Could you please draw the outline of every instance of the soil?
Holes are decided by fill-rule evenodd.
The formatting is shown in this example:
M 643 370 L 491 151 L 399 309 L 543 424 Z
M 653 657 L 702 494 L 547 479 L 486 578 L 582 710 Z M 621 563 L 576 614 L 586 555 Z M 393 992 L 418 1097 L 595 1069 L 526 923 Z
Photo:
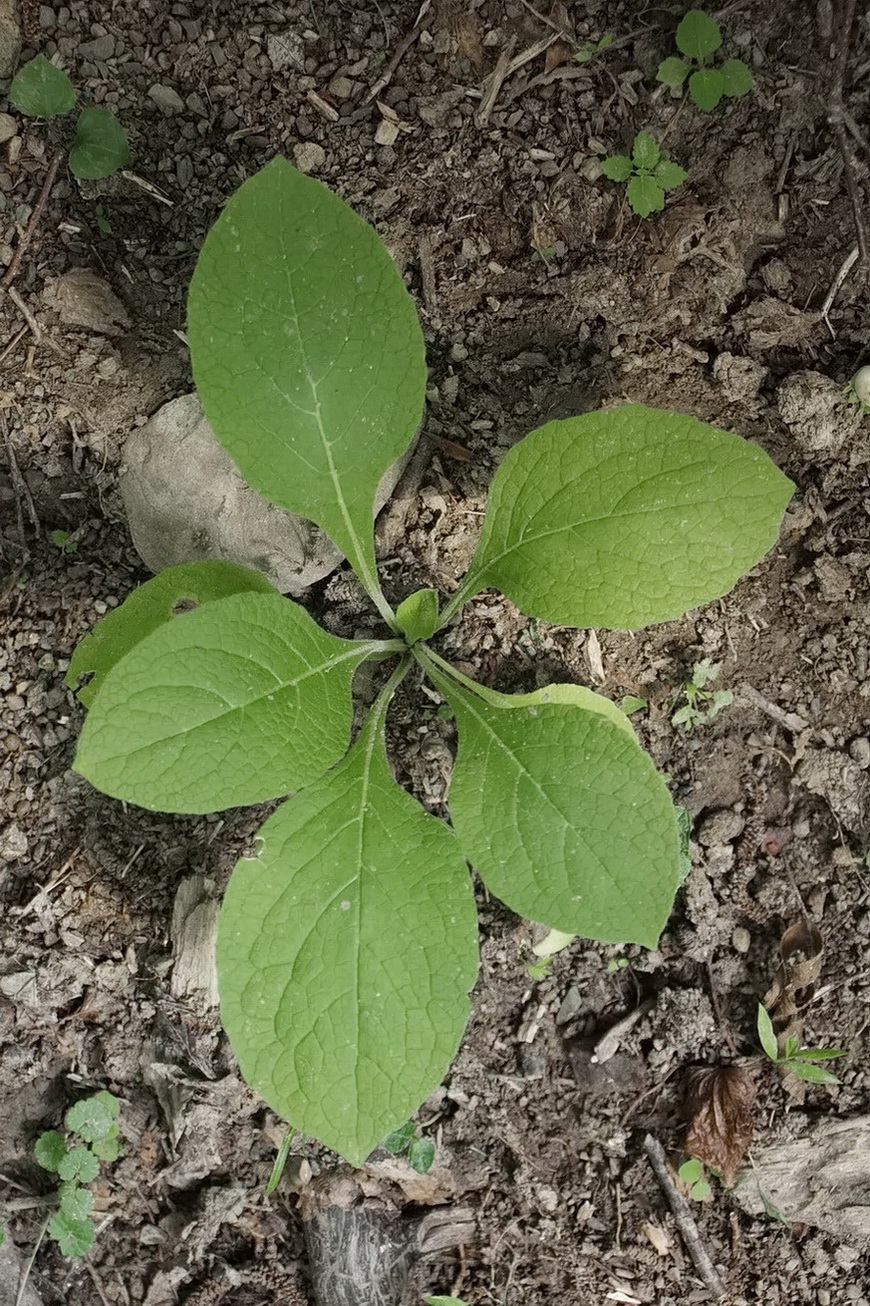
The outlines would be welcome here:
M 684 1070 L 754 1054 L 755 1008 L 775 973 L 782 930 L 806 915 L 825 940 L 822 976 L 804 1024 L 807 1042 L 848 1048 L 838 1087 L 812 1086 L 793 1099 L 771 1067 L 759 1065 L 754 1155 L 822 1120 L 849 1120 L 868 1111 L 870 770 L 868 424 L 840 395 L 869 347 L 864 278 L 853 267 L 824 318 L 822 304 L 856 237 L 841 155 L 826 118 L 832 63 L 829 6 L 746 0 L 721 11 L 730 53 L 752 64 L 755 90 L 704 115 L 654 82 L 657 63 L 671 52 L 677 10 L 595 0 L 538 13 L 524 0 L 433 0 L 413 36 L 418 0 L 67 3 L 56 8 L 26 0 L 22 57 L 57 54 L 87 101 L 115 108 L 131 136 L 132 170 L 102 183 L 79 183 L 62 168 L 14 285 L 42 335 L 38 342 L 15 302 L 0 303 L 0 635 L 0 1046 L 0 1168 L 8 1233 L 25 1256 L 37 1239 L 52 1184 L 32 1160 L 33 1138 L 85 1092 L 105 1086 L 122 1098 L 123 1157 L 96 1182 L 96 1246 L 79 1262 L 42 1245 L 30 1279 L 45 1304 L 291 1303 L 308 1280 L 295 1193 L 336 1161 L 308 1139 L 296 1139 L 284 1183 L 270 1199 L 263 1190 L 284 1127 L 242 1083 L 209 997 L 179 977 L 184 929 L 175 903 L 217 898 L 264 812 L 234 810 L 207 819 L 157 816 L 102 797 L 70 769 L 82 711 L 61 681 L 76 641 L 148 575 L 131 545 L 115 480 L 127 434 L 192 383 L 184 337 L 186 289 L 202 238 L 232 190 L 279 151 L 311 171 L 379 227 L 419 303 L 432 371 L 419 481 L 388 508 L 379 528 L 384 588 L 394 604 L 420 585 L 450 592 L 470 558 L 491 474 L 507 447 L 543 421 L 629 400 L 685 411 L 758 441 L 797 485 L 778 546 L 727 598 L 641 634 L 565 630 L 529 620 L 491 591 L 471 602 L 446 651 L 489 685 L 515 691 L 566 678 L 647 700 L 638 731 L 692 819 L 691 870 L 656 952 L 573 942 L 540 980 L 529 977 L 533 928 L 481 893 L 481 967 L 468 1033 L 443 1085 L 417 1116 L 438 1147 L 440 1198 L 474 1209 L 476 1240 L 416 1265 L 419 1292 L 455 1294 L 473 1305 L 708 1302 L 642 1146 L 649 1130 L 679 1159 Z M 829 1220 L 783 1228 L 716 1185 L 712 1201 L 693 1205 L 702 1240 L 735 1302 L 867 1303 L 867 1240 L 838 1228 L 834 1191 Z M 453 732 L 414 685 L 394 711 L 392 749 L 398 778 L 442 814 Z M 650 129 L 691 176 L 658 216 L 638 221 L 596 161 L 626 148 L 638 128 Z M 35 204 L 56 140 L 44 125 L 17 119 L 0 171 L 0 259 L 7 263 Z M 580 44 L 611 31 L 615 45 L 585 64 L 539 53 L 506 77 L 490 106 L 485 97 L 497 61 L 557 35 L 552 20 Z M 700 659 L 722 664 L 715 686 L 732 691 L 732 704 L 689 734 L 670 720 Z M 305 600 L 333 628 L 351 636 L 373 618 L 344 571 Z M 848 50 L 846 105 L 857 123 L 867 122 L 870 31 L 862 15 Z M 88 314 L 69 309 L 56 279 L 83 268 L 114 293 Z M 601 1035 L 634 1012 L 609 1062 L 591 1056 Z

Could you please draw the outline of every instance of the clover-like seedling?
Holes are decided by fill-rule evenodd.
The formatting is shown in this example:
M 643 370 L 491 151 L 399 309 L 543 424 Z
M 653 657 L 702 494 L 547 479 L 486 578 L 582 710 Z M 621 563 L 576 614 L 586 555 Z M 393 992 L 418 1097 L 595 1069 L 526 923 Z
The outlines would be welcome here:
M 729 690 L 714 690 L 707 688 L 718 676 L 721 664 L 714 664 L 711 659 L 705 658 L 695 664 L 690 681 L 684 687 L 685 704 L 674 712 L 671 718 L 672 724 L 683 727 L 688 733 L 698 726 L 708 723 L 724 708 L 733 702 L 733 693 Z
M 707 1201 L 713 1193 L 703 1165 L 700 1161 L 694 1158 L 690 1158 L 683 1162 L 679 1168 L 678 1175 L 681 1181 L 685 1184 L 692 1199 L 699 1202 Z
M 608 156 L 601 163 L 602 171 L 608 179 L 618 182 L 627 182 L 627 197 L 629 205 L 636 214 L 643 218 L 663 209 L 665 204 L 665 193 L 680 186 L 687 180 L 688 174 L 684 169 L 666 157 L 653 136 L 644 130 L 634 137 L 631 156 L 619 155 Z
M 433 589 L 418 590 L 393 609 L 380 587 L 374 549 L 373 504 L 381 477 L 406 451 L 421 423 L 427 375 L 419 320 L 402 278 L 375 231 L 328 189 L 279 158 L 243 184 L 227 204 L 202 247 L 190 290 L 187 326 L 195 378 L 208 420 L 247 481 L 275 504 L 317 522 L 341 548 L 374 605 L 384 630 L 356 641 L 328 633 L 254 571 L 220 561 L 181 565 L 159 574 L 103 619 L 75 652 L 67 676 L 89 707 L 73 765 L 103 792 L 149 809 L 200 814 L 284 797 L 232 874 L 218 922 L 217 962 L 222 1018 L 244 1076 L 280 1116 L 358 1164 L 438 1086 L 462 1036 L 477 968 L 477 921 L 469 861 L 492 893 L 526 919 L 605 942 L 655 946 L 672 906 L 681 864 L 674 804 L 628 719 L 610 700 L 578 684 L 554 684 L 523 694 L 499 693 L 467 677 L 438 651 L 443 633 L 475 595 L 496 586 L 528 616 L 573 627 L 640 628 L 723 594 L 772 546 L 793 487 L 760 448 L 688 416 L 632 405 L 546 423 L 510 449 L 494 476 L 480 540 L 467 573 L 446 603 Z M 385 745 L 386 712 L 397 686 L 410 673 L 427 677 L 449 708 L 459 743 L 448 796 L 452 826 L 430 814 L 392 778 Z M 365 661 L 393 664 L 352 745 L 354 671 Z
M 83 108 L 78 118 L 68 158 L 70 170 L 80 179 L 97 180 L 107 177 L 131 161 L 126 133 L 115 115 L 107 108 L 91 106 Z M 27 116 L 51 119 L 70 113 L 75 108 L 76 92 L 68 76 L 43 55 L 38 55 L 20 69 L 11 83 L 8 96 L 12 104 Z
M 94 1225 L 90 1215 L 94 1198 L 87 1185 L 98 1176 L 101 1161 L 112 1162 L 119 1156 L 119 1102 L 110 1092 L 102 1091 L 71 1106 L 65 1116 L 66 1134 L 52 1129 L 41 1134 L 34 1145 L 34 1158 L 42 1168 L 59 1177 L 58 1209 L 47 1224 L 47 1234 L 58 1243 L 62 1254 L 72 1257 L 83 1256 L 94 1241 Z
M 829 1048 L 804 1048 L 796 1035 L 787 1035 L 784 1040 L 778 1039 L 770 1014 L 760 1002 L 757 1011 L 757 1027 L 760 1044 L 766 1056 L 777 1065 L 788 1070 L 798 1078 L 811 1083 L 834 1085 L 841 1083 L 837 1077 L 816 1063 L 841 1058 L 848 1055 L 848 1050 Z
M 615 34 L 607 32 L 597 41 L 589 40 L 574 51 L 573 59 L 576 64 L 583 64 L 589 62 L 609 48 L 615 40 Z
M 709 62 L 722 45 L 722 33 L 718 24 L 702 11 L 692 10 L 683 17 L 676 30 L 676 45 L 683 57 L 672 56 L 667 58 L 658 66 L 657 80 L 678 91 L 688 79 L 689 94 L 696 106 L 705 111 L 713 111 L 724 97 L 736 98 L 745 94 L 754 86 L 753 74 L 741 59 L 728 59 L 715 68 Z
M 410 1167 L 420 1174 L 427 1174 L 435 1160 L 435 1143 L 430 1139 L 418 1136 L 413 1122 L 408 1122 L 400 1128 L 391 1132 L 382 1142 L 382 1146 L 393 1155 L 405 1155 Z

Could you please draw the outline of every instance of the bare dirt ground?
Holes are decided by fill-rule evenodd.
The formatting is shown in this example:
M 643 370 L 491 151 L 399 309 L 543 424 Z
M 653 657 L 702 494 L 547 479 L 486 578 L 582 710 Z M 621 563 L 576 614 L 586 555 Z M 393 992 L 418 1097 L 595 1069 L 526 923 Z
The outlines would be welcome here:
M 423 584 L 450 591 L 472 550 L 490 476 L 506 448 L 545 420 L 628 400 L 682 410 L 758 441 L 798 487 L 777 548 L 725 600 L 638 635 L 563 630 L 527 620 L 496 594 L 479 595 L 449 638 L 449 653 L 494 687 L 527 690 L 556 677 L 648 700 L 638 729 L 692 820 L 691 870 L 656 953 L 573 942 L 541 980 L 530 979 L 532 928 L 481 895 L 481 971 L 466 1039 L 443 1085 L 417 1117 L 438 1146 L 438 1177 L 406 1200 L 470 1205 L 478 1228 L 470 1245 L 418 1264 L 418 1292 L 455 1294 L 475 1306 L 709 1302 L 642 1146 L 648 1131 L 679 1159 L 686 1069 L 755 1055 L 755 1008 L 775 973 L 782 930 L 806 918 L 824 939 L 823 969 L 805 1019 L 806 1041 L 849 1049 L 837 1087 L 811 1086 L 795 1099 L 770 1065 L 754 1064 L 759 1097 L 745 1204 L 715 1183 L 712 1201 L 693 1205 L 701 1240 L 735 1302 L 865 1304 L 870 1297 L 867 1163 L 831 1164 L 831 1127 L 855 1129 L 861 1158 L 868 1101 L 870 754 L 869 424 L 841 396 L 870 339 L 863 278 L 853 269 L 823 318 L 825 298 L 856 237 L 841 153 L 827 122 L 833 46 L 829 4 L 731 3 L 720 12 L 729 50 L 753 66 L 754 92 L 703 115 L 654 82 L 682 9 L 593 0 L 552 10 L 515 0 L 434 0 L 416 29 L 417 0 L 80 2 L 51 7 L 26 0 L 22 57 L 57 54 L 87 101 L 113 106 L 130 132 L 134 175 L 83 185 L 61 170 L 15 284 L 40 339 L 8 296 L 0 304 L 0 1170 L 8 1235 L 25 1256 L 37 1237 L 51 1185 L 32 1159 L 33 1138 L 88 1089 L 107 1087 L 121 1098 L 124 1156 L 97 1181 L 98 1240 L 82 1262 L 41 1247 L 30 1283 L 50 1306 L 294 1303 L 307 1274 L 295 1192 L 335 1159 L 297 1138 L 283 1186 L 269 1199 L 263 1187 L 284 1127 L 241 1082 L 213 1008 L 179 974 L 185 934 L 179 901 L 217 896 L 262 812 L 230 811 L 211 818 L 161 817 L 105 799 L 70 770 L 81 710 L 61 681 L 75 642 L 148 575 L 131 544 L 115 479 L 128 432 L 191 384 L 184 338 L 186 288 L 202 238 L 235 186 L 280 151 L 327 183 L 378 227 L 418 298 L 432 369 L 420 481 L 388 510 L 380 529 L 383 577 L 392 602 Z M 636 220 L 595 160 L 626 148 L 640 127 L 654 132 L 691 177 L 658 217 Z M 441 812 L 453 735 L 413 686 L 393 714 L 396 776 Z M 0 261 L 7 263 L 32 211 L 54 144 L 45 127 L 16 117 L 0 168 Z M 711 657 L 734 702 L 689 735 L 670 722 L 695 663 Z M 870 28 L 860 13 L 847 51 L 846 106 L 857 124 L 867 123 Z M 364 604 L 339 572 L 305 600 L 342 633 L 354 634 Z M 538 52 L 494 84 L 493 71 L 560 33 L 580 44 L 610 31 L 615 45 L 586 64 Z M 783 1210 L 771 1150 L 792 1140 L 791 1176 L 810 1158 L 812 1199 Z M 117 296 L 63 300 L 56 279 L 84 267 Z M 634 1014 L 607 1061 L 592 1055 L 603 1034 Z

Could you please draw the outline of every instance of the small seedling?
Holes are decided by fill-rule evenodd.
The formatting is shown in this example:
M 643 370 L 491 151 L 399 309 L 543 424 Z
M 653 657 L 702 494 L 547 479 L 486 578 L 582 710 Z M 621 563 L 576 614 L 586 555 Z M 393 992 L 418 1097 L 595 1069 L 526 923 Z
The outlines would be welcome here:
M 733 693 L 728 690 L 711 690 L 706 687 L 718 676 L 721 665 L 706 658 L 694 665 L 691 679 L 683 690 L 686 701 L 685 705 L 677 710 L 671 717 L 672 724 L 683 727 L 689 733 L 697 726 L 709 723 L 722 709 L 733 702 Z
M 626 695 L 620 700 L 618 705 L 621 711 L 630 716 L 644 710 L 648 707 L 648 700 L 642 697 L 631 695 Z
M 552 928 L 544 938 L 534 945 L 532 950 L 538 960 L 527 965 L 527 973 L 531 979 L 538 982 L 545 978 L 550 972 L 555 955 L 570 945 L 576 935 L 560 931 Z
M 535 248 L 532 256 L 532 260 L 547 263 L 551 262 L 556 254 L 556 247 L 551 245 Z
M 72 554 L 77 552 L 78 546 L 77 541 L 71 538 L 70 533 L 64 530 L 59 529 L 51 531 L 50 536 L 52 543 L 61 550 L 64 554 Z
M 863 414 L 870 412 L 870 365 L 864 365 L 857 370 L 846 387 L 846 396 L 852 402 L 857 404 Z
M 94 1226 L 90 1215 L 94 1197 L 87 1186 L 98 1176 L 101 1161 L 112 1162 L 119 1156 L 118 1123 L 120 1105 L 117 1098 L 105 1090 L 71 1105 L 65 1116 L 66 1134 L 53 1130 L 42 1133 L 34 1145 L 34 1155 L 39 1166 L 59 1177 L 58 1209 L 47 1225 L 48 1235 L 57 1242 L 63 1254 L 72 1257 L 83 1256 L 94 1241 Z
M 713 111 L 724 97 L 736 98 L 745 94 L 755 85 L 752 73 L 744 62 L 738 59 L 728 59 L 718 67 L 710 67 L 710 60 L 722 44 L 722 34 L 719 25 L 702 11 L 694 10 L 686 14 L 677 27 L 676 44 L 683 57 L 671 56 L 661 63 L 657 72 L 657 80 L 678 91 L 688 78 L 690 98 L 703 111 Z
M 78 118 L 68 158 L 70 170 L 81 180 L 98 180 L 107 177 L 131 161 L 126 133 L 115 115 L 107 108 L 90 106 L 83 108 Z M 68 76 L 43 55 L 38 55 L 20 69 L 12 81 L 9 91 L 9 99 L 14 106 L 27 116 L 54 119 L 70 113 L 76 104 L 76 92 Z
M 608 961 L 606 969 L 609 974 L 614 974 L 630 966 L 630 962 L 628 958 L 624 957 L 617 957 Z
M 283 1174 L 293 1141 L 298 1132 L 290 1126 L 285 1133 L 278 1151 L 265 1187 L 265 1195 L 269 1196 L 275 1191 L 280 1183 Z
M 410 1167 L 420 1174 L 427 1174 L 433 1163 L 435 1155 L 435 1144 L 429 1139 L 418 1137 L 413 1122 L 409 1122 L 400 1128 L 390 1133 L 382 1142 L 382 1146 L 393 1155 L 405 1155 Z
M 428 1296 L 423 1299 L 425 1306 L 468 1306 L 464 1301 L 453 1296 L 437 1295 L 439 1296 Z
M 616 36 L 612 33 L 605 33 L 597 42 L 591 41 L 585 43 L 575 51 L 573 58 L 575 63 L 582 64 L 589 62 L 612 45 Z
M 710 1184 L 707 1178 L 705 1168 L 699 1160 L 692 1158 L 683 1162 L 678 1171 L 679 1178 L 688 1188 L 690 1197 L 696 1201 L 701 1202 L 709 1199 L 712 1191 Z
M 244 1076 L 283 1118 L 358 1164 L 438 1086 L 463 1034 L 478 962 L 476 910 L 469 861 L 492 894 L 523 918 L 610 944 L 656 946 L 679 884 L 679 840 L 673 800 L 626 717 L 610 700 L 578 684 L 546 685 L 526 694 L 503 694 L 471 679 L 441 655 L 439 639 L 467 601 L 497 587 L 527 616 L 576 628 L 637 629 L 722 595 L 772 547 L 793 486 L 758 446 L 687 416 L 631 404 L 545 423 L 511 448 L 494 475 L 477 551 L 450 599 L 419 589 L 393 610 L 380 586 L 374 547 L 373 504 L 381 477 L 403 455 L 422 421 L 427 376 L 420 321 L 400 275 L 377 233 L 325 187 L 278 158 L 244 184 L 223 210 L 200 253 L 187 308 L 195 380 L 210 424 L 246 480 L 274 503 L 316 522 L 339 545 L 380 617 L 372 637 L 354 640 L 329 633 L 252 569 L 215 561 L 170 567 L 106 616 L 76 650 L 65 679 L 88 709 L 74 766 L 103 792 L 153 810 L 205 813 L 284 797 L 262 826 L 252 855 L 237 863 L 222 905 L 216 953 L 222 1017 Z M 423 675 L 452 710 L 459 749 L 450 780 L 451 827 L 428 812 L 392 778 L 384 726 L 393 693 L 410 673 L 411 703 Z M 361 664 L 390 660 L 393 667 L 352 744 L 354 670 Z
M 618 182 L 627 182 L 627 200 L 633 212 L 643 218 L 662 210 L 665 204 L 665 193 L 682 185 L 687 180 L 688 174 L 682 167 L 666 158 L 655 138 L 645 131 L 641 131 L 634 138 L 631 156 L 615 155 L 605 158 L 601 165 L 603 174 L 609 179 Z
M 775 1064 L 787 1069 L 801 1080 L 813 1083 L 835 1085 L 840 1083 L 839 1079 L 821 1066 L 813 1063 L 843 1058 L 849 1054 L 847 1050 L 828 1048 L 802 1048 L 798 1036 L 788 1036 L 781 1049 L 769 1011 L 759 1002 L 757 1016 L 757 1025 L 759 1040 L 766 1056 Z

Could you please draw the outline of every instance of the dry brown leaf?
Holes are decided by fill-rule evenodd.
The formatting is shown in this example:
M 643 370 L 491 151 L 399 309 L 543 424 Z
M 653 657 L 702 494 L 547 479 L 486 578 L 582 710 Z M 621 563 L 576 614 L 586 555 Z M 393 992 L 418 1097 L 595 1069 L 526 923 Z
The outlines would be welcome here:
M 790 1035 L 800 1035 L 802 1024 L 800 1015 L 813 999 L 821 970 L 823 955 L 823 942 L 818 928 L 803 919 L 788 927 L 780 939 L 780 965 L 770 989 L 764 999 L 764 1005 L 770 1014 L 779 1039 L 783 1042 Z
M 752 1138 L 754 1106 L 757 1091 L 753 1078 L 747 1069 L 734 1065 L 692 1068 L 688 1073 L 685 1113 L 689 1122 L 685 1142 L 685 1153 L 717 1173 L 726 1187 L 733 1186 Z
M 555 69 L 570 62 L 573 58 L 575 46 L 570 40 L 560 38 L 548 46 L 545 55 L 545 75 L 550 73 Z M 570 16 L 564 3 L 559 2 L 554 4 L 550 12 L 549 17 L 551 24 L 562 32 L 567 37 L 573 38 L 573 28 Z

